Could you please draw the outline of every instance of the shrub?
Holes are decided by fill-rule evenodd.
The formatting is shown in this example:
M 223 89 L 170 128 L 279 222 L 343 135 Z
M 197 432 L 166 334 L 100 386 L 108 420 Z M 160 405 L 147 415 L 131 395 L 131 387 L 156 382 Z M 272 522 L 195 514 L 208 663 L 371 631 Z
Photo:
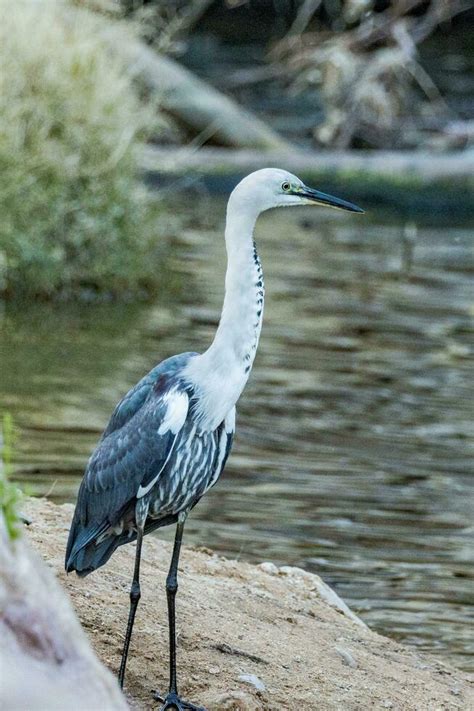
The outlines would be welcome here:
M 157 260 L 154 231 L 156 209 L 138 178 L 137 147 L 146 137 L 152 124 L 152 112 L 140 100 L 129 73 L 116 52 L 111 52 L 104 38 L 104 31 L 110 20 L 53 0 L 8 2 L 0 0 L 0 244 L 1 288 L 6 295 L 51 296 L 58 293 L 75 296 L 85 293 L 137 294 L 152 288 L 157 279 Z

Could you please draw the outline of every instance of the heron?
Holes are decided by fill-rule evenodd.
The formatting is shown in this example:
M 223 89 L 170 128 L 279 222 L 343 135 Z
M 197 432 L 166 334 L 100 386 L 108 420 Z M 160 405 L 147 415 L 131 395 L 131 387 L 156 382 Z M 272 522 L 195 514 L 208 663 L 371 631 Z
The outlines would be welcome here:
M 122 688 L 135 617 L 140 596 L 140 565 L 143 536 L 161 527 L 176 523 L 175 537 L 166 584 L 169 636 L 169 685 L 167 695 L 155 697 L 162 704 L 159 710 L 200 711 L 206 710 L 182 699 L 177 690 L 175 602 L 178 586 L 178 566 L 185 522 L 190 511 L 220 477 L 231 449 L 235 429 L 236 405 L 249 377 L 257 350 L 262 323 L 265 290 L 262 268 L 253 235 L 258 216 L 269 208 L 303 205 L 319 205 L 359 213 L 364 211 L 352 203 L 310 188 L 294 175 L 282 169 L 266 168 L 249 174 L 233 189 L 227 204 L 225 235 L 227 262 L 224 303 L 218 327 L 210 347 L 203 353 L 188 352 L 167 358 L 145 375 L 120 401 L 88 462 L 80 487 L 68 539 L 65 564 L 66 570 L 85 576 L 104 565 L 119 546 L 136 540 L 135 559 L 130 594 L 129 612 L 118 678 Z

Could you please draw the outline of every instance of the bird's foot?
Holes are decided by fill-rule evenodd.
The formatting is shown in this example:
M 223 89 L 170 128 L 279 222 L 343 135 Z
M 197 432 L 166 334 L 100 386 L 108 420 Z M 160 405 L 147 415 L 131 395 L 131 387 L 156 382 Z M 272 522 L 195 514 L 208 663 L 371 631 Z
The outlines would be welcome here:
M 155 693 L 154 698 L 163 704 L 158 711 L 206 711 L 205 707 L 196 706 L 188 702 L 183 700 L 175 693 L 170 693 L 164 698 Z

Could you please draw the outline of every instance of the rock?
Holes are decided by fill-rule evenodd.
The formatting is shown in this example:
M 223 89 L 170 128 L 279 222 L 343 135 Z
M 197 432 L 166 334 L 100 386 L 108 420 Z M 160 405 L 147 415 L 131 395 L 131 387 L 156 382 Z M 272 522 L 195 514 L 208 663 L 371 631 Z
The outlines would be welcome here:
M 22 537 L 11 542 L 7 536 L 0 510 L 0 698 L 2 711 L 17 711 L 21 709 L 47 709 L 51 711 L 98 709 L 102 711 L 122 711 L 128 707 L 115 679 L 95 656 L 67 598 L 54 576 L 37 554 L 32 551 Z
M 262 562 L 258 567 L 264 572 L 270 575 L 278 575 L 279 571 L 278 567 L 273 563 L 268 561 L 264 562 Z
M 255 687 L 258 691 L 263 692 L 266 690 L 265 684 L 260 678 L 253 674 L 242 674 L 238 677 L 239 680 L 250 684 Z
M 311 589 L 316 590 L 320 597 L 330 605 L 351 619 L 355 624 L 366 627 L 365 623 L 357 616 L 337 594 L 334 590 L 327 585 L 318 575 L 293 566 L 283 566 L 279 568 L 280 574 L 285 575 L 301 583 L 305 584 Z
M 336 647 L 335 649 L 346 665 L 354 669 L 358 667 L 358 665 L 356 661 L 350 652 L 340 647 Z

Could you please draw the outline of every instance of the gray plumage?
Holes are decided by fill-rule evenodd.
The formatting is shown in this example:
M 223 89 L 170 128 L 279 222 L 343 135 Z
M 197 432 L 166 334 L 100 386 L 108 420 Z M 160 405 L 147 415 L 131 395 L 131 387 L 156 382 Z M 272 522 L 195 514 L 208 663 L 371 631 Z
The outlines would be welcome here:
M 232 444 L 233 432 L 223 434 L 224 422 L 211 432 L 201 432 L 197 428 L 193 389 L 182 377 L 183 368 L 195 354 L 186 353 L 167 359 L 154 368 L 135 385 L 117 405 L 97 447 L 90 458 L 80 487 L 66 552 L 66 570 L 85 576 L 105 563 L 117 547 L 136 538 L 135 508 L 140 487 L 145 488 L 159 475 L 149 493 L 149 510 L 145 525 L 145 533 L 176 521 L 181 512 L 190 510 L 217 480 L 224 466 Z M 169 430 L 163 434 L 157 434 L 167 414 L 166 395 L 170 393 L 187 393 L 191 404 L 184 424 L 176 435 Z

